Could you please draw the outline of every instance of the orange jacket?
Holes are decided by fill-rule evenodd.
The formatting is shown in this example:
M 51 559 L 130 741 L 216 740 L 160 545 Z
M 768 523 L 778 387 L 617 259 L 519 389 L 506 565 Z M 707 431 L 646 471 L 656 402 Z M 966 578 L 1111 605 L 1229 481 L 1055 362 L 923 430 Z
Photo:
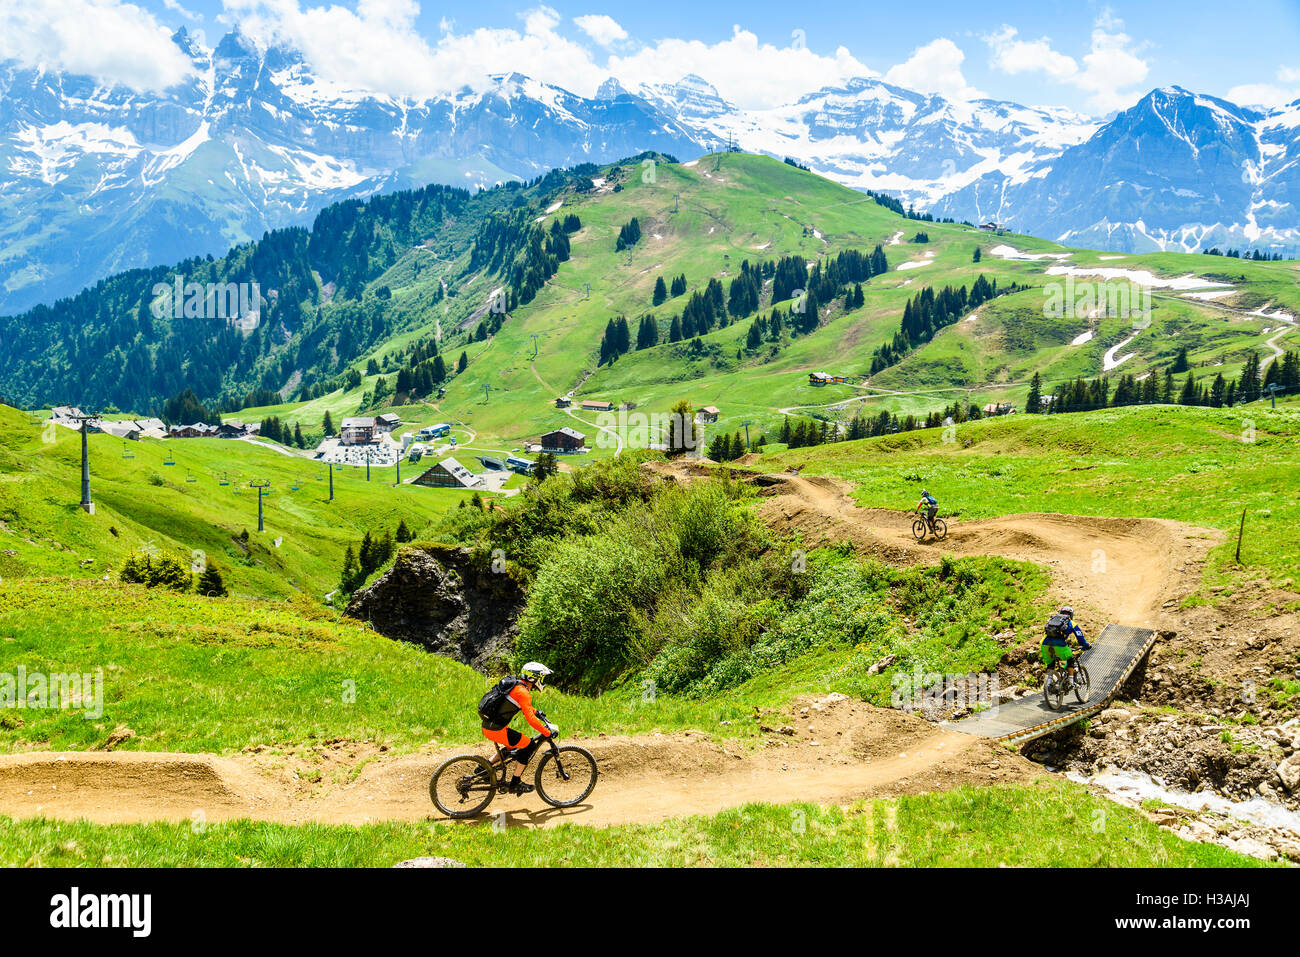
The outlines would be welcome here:
M 513 687 L 508 696 L 519 708 L 523 713 L 526 720 L 538 733 L 544 736 L 550 736 L 550 730 L 537 715 L 531 703 L 531 696 L 524 683 L 520 682 Z

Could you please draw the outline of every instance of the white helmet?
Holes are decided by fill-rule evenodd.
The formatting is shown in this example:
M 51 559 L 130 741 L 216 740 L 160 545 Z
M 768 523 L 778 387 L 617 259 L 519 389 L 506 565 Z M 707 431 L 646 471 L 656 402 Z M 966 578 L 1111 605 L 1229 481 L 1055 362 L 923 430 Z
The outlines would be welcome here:
M 539 688 L 544 687 L 544 679 L 552 674 L 552 670 L 543 664 L 533 661 L 525 664 L 520 671 L 520 677 L 533 683 Z

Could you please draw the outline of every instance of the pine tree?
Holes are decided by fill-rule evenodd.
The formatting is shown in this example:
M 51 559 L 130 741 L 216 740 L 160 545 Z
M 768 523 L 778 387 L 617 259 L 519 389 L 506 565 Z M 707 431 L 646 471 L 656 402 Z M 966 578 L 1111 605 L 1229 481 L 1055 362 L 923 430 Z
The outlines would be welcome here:
M 326 437 L 334 436 L 336 431 L 333 422 L 331 414 L 328 409 L 326 410 L 323 419 L 323 430 Z
M 1042 383 L 1040 374 L 1036 371 L 1031 380 L 1029 391 L 1026 400 L 1026 411 L 1030 413 L 1037 413 L 1041 412 L 1042 405 L 1041 401 L 1042 395 Z
M 659 276 L 656 281 L 652 297 L 652 303 L 655 307 L 661 305 L 668 297 L 668 291 L 662 276 Z
M 195 590 L 197 594 L 208 597 L 225 597 L 229 594 L 222 577 L 216 565 L 209 561 L 196 582 Z
M 462 373 L 466 370 L 468 363 L 468 357 L 466 352 L 462 352 L 457 362 L 457 374 Z
M 340 589 L 345 592 L 352 592 L 359 585 L 362 578 L 360 564 L 351 545 L 345 549 L 340 585 Z
M 1237 389 L 1239 402 L 1250 402 L 1259 398 L 1260 392 L 1260 365 L 1258 353 L 1252 351 L 1247 358 L 1242 370 Z
M 535 482 L 540 483 L 544 481 L 558 472 L 558 465 L 556 457 L 553 453 L 543 452 L 538 457 L 534 466 L 533 475 Z
M 406 543 L 412 541 L 413 537 L 403 518 L 400 522 L 396 530 L 395 537 L 395 541 L 399 543 Z

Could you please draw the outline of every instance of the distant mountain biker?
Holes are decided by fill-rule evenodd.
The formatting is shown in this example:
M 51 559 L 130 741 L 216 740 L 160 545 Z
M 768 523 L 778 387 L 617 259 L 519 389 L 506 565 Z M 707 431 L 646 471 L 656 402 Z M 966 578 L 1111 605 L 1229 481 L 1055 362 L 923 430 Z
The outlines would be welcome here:
M 1077 639 L 1083 651 L 1091 648 L 1082 630 L 1073 620 L 1073 608 L 1067 605 L 1060 608 L 1058 612 L 1049 618 L 1045 627 L 1045 636 L 1040 647 L 1040 658 L 1045 667 L 1051 668 L 1054 661 L 1059 660 L 1065 663 L 1067 673 L 1072 675 L 1074 671 L 1074 654 L 1068 640 L 1072 637 Z
M 521 777 L 527 764 L 541 742 L 509 727 L 510 723 L 521 710 L 528 724 L 544 738 L 553 736 L 559 730 L 555 725 L 540 718 L 532 706 L 531 693 L 543 688 L 545 678 L 554 672 L 539 662 L 528 662 L 520 671 L 519 675 L 504 678 L 483 696 L 478 707 L 484 737 L 512 753 L 515 763 L 514 772 L 507 789 L 511 794 L 524 794 L 533 791 L 532 786 L 522 783 Z
M 916 507 L 917 510 L 925 509 L 927 513 L 926 518 L 927 525 L 933 528 L 934 522 L 938 509 L 938 502 L 928 491 L 923 489 L 921 493 L 921 498 Z

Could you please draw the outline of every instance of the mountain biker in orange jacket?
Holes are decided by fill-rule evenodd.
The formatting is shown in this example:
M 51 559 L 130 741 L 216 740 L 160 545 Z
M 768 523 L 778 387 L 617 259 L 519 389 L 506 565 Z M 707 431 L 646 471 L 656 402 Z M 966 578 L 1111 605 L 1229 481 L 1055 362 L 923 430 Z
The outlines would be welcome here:
M 524 794 L 533 791 L 532 786 L 522 783 L 521 776 L 528 762 L 541 742 L 541 738 L 534 739 L 508 726 L 514 717 L 522 711 L 528 724 L 544 738 L 551 737 L 559 730 L 555 725 L 540 718 L 532 706 L 531 693 L 542 688 L 546 677 L 552 674 L 552 670 L 537 662 L 528 662 L 521 670 L 519 675 L 502 679 L 480 702 L 479 711 L 483 723 L 482 732 L 485 738 L 512 752 L 515 763 L 514 772 L 508 786 L 509 794 Z

